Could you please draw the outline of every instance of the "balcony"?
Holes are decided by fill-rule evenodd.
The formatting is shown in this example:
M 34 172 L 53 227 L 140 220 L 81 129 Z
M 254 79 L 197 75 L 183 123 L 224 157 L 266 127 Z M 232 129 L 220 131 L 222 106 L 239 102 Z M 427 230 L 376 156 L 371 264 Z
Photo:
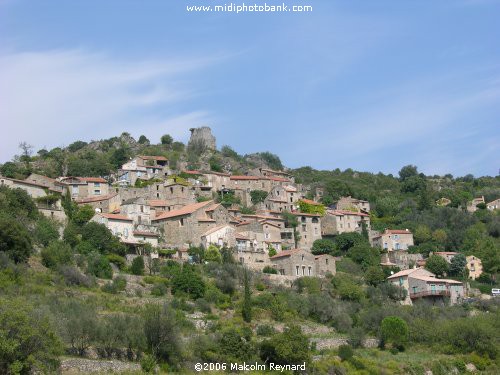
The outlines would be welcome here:
M 450 295 L 450 291 L 448 290 L 426 290 L 428 291 L 424 291 L 415 293 L 410 293 L 410 298 L 413 299 L 421 298 L 431 296 L 438 296 L 449 297 Z

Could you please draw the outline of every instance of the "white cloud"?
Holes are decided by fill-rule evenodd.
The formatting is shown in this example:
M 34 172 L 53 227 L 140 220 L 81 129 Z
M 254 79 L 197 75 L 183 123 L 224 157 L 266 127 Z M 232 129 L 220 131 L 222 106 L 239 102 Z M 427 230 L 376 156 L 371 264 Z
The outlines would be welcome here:
M 159 134 L 170 133 L 177 137 L 182 137 L 190 127 L 206 123 L 211 120 L 209 114 L 200 110 L 180 111 L 180 105 L 198 95 L 198 89 L 186 82 L 186 77 L 203 69 L 220 58 L 170 60 L 166 61 L 123 61 L 106 55 L 77 49 L 4 54 L 0 58 L 0 122 L 4 131 L 0 141 L 0 161 L 6 161 L 18 152 L 17 148 L 19 141 L 27 141 L 37 148 L 61 146 L 77 139 L 87 140 L 116 135 L 125 130 L 133 134 Z

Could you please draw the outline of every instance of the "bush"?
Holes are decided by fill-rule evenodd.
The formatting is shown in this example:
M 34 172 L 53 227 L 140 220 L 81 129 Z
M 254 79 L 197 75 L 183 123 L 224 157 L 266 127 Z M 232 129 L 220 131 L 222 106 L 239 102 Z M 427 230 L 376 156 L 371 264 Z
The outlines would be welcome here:
M 36 226 L 34 235 L 37 243 L 43 246 L 48 246 L 50 242 L 54 241 L 59 239 L 59 232 L 57 223 L 48 219 L 44 217 L 39 219 Z
M 45 266 L 52 269 L 55 269 L 60 266 L 63 265 L 71 264 L 73 255 L 71 247 L 67 244 L 61 241 L 52 241 L 49 246 L 43 249 L 41 253 L 42 263 Z
M 25 262 L 31 254 L 33 249 L 30 236 L 25 227 L 20 224 L 16 220 L 0 217 L 0 252 L 4 252 L 12 260 L 16 263 Z
M 270 336 L 274 335 L 276 331 L 275 330 L 273 326 L 268 324 L 262 324 L 264 325 L 259 325 L 256 330 L 257 335 L 260 336 Z
M 106 283 L 102 286 L 101 290 L 107 293 L 115 294 L 119 292 L 124 291 L 126 288 L 127 283 L 126 279 L 122 276 L 118 276 L 111 282 Z
M 114 264 L 121 270 L 123 270 L 125 268 L 126 264 L 126 259 L 123 257 L 119 255 L 115 254 L 109 254 L 105 257 L 107 258 L 109 262 Z
M 133 259 L 130 269 L 131 273 L 135 275 L 144 275 L 144 268 L 145 270 L 144 260 L 142 256 L 138 256 Z
M 268 274 L 278 274 L 278 271 L 274 268 L 271 266 L 266 266 L 264 267 L 262 272 Z
M 312 247 L 311 252 L 316 255 L 326 254 L 330 254 L 334 253 L 336 248 L 334 242 L 328 239 L 317 239 L 319 240 L 315 240 Z
M 279 364 L 300 364 L 304 362 L 310 362 L 309 342 L 307 337 L 301 331 L 300 327 L 296 326 L 291 326 L 281 333 L 274 335 L 270 340 L 262 341 L 260 348 L 260 356 L 263 361 L 276 363 Z
M 338 349 L 338 354 L 342 361 L 350 360 L 353 357 L 354 353 L 354 352 L 351 346 L 349 345 L 340 345 Z
M 5 374 L 55 373 L 57 372 L 59 365 L 58 356 L 62 354 L 63 348 L 60 339 L 49 324 L 49 320 L 19 300 L 10 300 L 0 300 L 0 373 Z
M 151 290 L 151 295 L 158 297 L 164 296 L 167 292 L 167 287 L 162 283 L 158 283 L 154 284 L 152 289 Z
M 203 297 L 205 292 L 206 287 L 204 282 L 200 275 L 195 272 L 189 265 L 184 265 L 181 272 L 174 276 L 172 280 L 172 292 L 175 294 L 181 293 L 185 293 L 195 299 Z
M 156 369 L 157 365 L 157 363 L 155 357 L 147 354 L 142 357 L 140 364 L 141 364 L 141 368 L 144 372 L 148 374 L 150 373 L 154 373 Z
M 88 255 L 87 260 L 87 273 L 88 273 L 99 278 L 111 279 L 113 275 L 113 272 L 107 257 L 95 252 Z
M 406 321 L 399 317 L 395 316 L 388 316 L 382 320 L 380 328 L 381 337 L 384 343 L 391 343 L 394 347 L 403 349 L 408 338 L 408 334 L 409 330 Z
M 93 279 L 81 273 L 77 268 L 70 266 L 64 265 L 59 268 L 59 272 L 63 277 L 64 280 L 67 285 L 71 286 L 73 285 L 78 286 L 91 287 L 94 283 Z
M 180 342 L 180 338 L 178 328 L 179 324 L 176 318 L 175 311 L 166 305 L 162 306 L 156 305 L 148 305 L 145 310 L 144 317 L 144 331 L 148 348 L 157 360 L 165 361 L 170 364 L 176 364 L 181 355 Z

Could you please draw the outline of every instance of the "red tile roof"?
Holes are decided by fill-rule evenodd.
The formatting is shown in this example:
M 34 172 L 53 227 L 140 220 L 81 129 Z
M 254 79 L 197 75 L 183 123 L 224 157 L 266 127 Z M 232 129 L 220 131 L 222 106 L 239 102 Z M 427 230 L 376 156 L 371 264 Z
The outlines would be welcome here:
M 290 180 L 285 178 L 275 177 L 268 177 L 268 179 L 273 181 L 280 182 L 290 182 Z
M 147 203 L 149 206 L 156 207 L 165 207 L 169 205 L 167 200 L 148 200 Z
M 290 256 L 300 251 L 299 249 L 294 249 L 290 250 L 284 250 L 277 254 L 269 258 L 272 259 L 276 259 L 284 257 Z
M 103 178 L 99 177 L 76 177 L 88 183 L 89 182 L 106 183 L 108 182 Z
M 412 234 L 412 232 L 408 230 L 400 230 L 396 229 L 394 230 L 386 229 L 384 233 L 385 234 Z
M 110 194 L 101 196 L 90 197 L 88 198 L 84 198 L 74 201 L 78 204 L 82 204 L 86 203 L 97 202 L 101 201 L 108 200 L 118 195 L 116 194 L 118 193 L 112 193 L 114 194 Z
M 329 210 L 328 213 L 336 216 L 351 215 L 368 217 L 371 215 L 361 212 L 357 212 L 346 210 Z
M 168 159 L 166 157 L 162 156 L 150 156 L 140 155 L 138 157 L 144 160 L 152 160 L 163 161 L 167 161 Z
M 199 209 L 209 205 L 213 204 L 213 200 L 209 200 L 211 201 L 208 201 L 187 205 L 179 209 L 174 210 L 162 213 L 152 220 L 152 221 L 156 221 L 170 218 L 180 216 L 188 215 L 193 213 Z
M 263 179 L 266 180 L 269 178 L 264 177 L 252 176 L 248 176 L 242 175 L 244 176 L 238 175 L 234 175 L 236 176 L 230 176 L 230 180 L 259 180 Z
M 125 215 L 115 214 L 99 213 L 99 215 L 111 220 L 129 221 L 133 221 L 134 220 Z
M 196 170 L 186 170 L 181 173 L 196 175 L 202 174 L 201 173 L 201 172 Z

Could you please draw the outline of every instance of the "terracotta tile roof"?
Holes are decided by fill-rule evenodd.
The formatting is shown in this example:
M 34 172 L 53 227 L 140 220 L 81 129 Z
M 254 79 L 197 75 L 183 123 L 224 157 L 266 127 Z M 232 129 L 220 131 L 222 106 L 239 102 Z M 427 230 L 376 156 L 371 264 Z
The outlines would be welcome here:
M 205 209 L 206 212 L 215 210 L 217 208 L 222 205 L 220 203 L 216 203 L 212 205 Z
M 388 277 L 388 279 L 396 278 L 399 277 L 408 276 L 414 272 L 422 269 L 424 268 L 420 267 L 419 268 L 403 270 L 396 273 Z
M 100 177 L 76 177 L 78 178 L 85 182 L 93 182 L 102 183 L 106 183 L 108 182 L 104 179 Z
M 250 239 L 247 237 L 240 234 L 235 234 L 235 239 L 240 240 L 245 240 L 249 241 Z
M 412 232 L 408 230 L 394 230 L 386 229 L 384 233 L 385 234 L 412 234 Z
M 159 234 L 153 232 L 143 231 L 133 231 L 134 236 L 135 235 L 142 236 L 155 237 L 159 237 Z
M 272 259 L 270 260 L 277 259 L 284 257 L 290 256 L 300 251 L 299 249 L 294 249 L 290 250 L 284 250 L 277 254 L 269 258 Z
M 115 214 L 101 213 L 97 214 L 108 219 L 113 220 L 128 221 L 132 221 L 134 220 L 125 215 Z
M 307 204 L 319 206 L 322 206 L 322 204 L 309 199 L 303 198 L 304 199 L 300 199 L 300 201 L 305 203 Z
M 428 276 L 414 275 L 415 276 L 410 275 L 411 278 L 428 282 L 434 282 L 438 283 L 439 282 L 443 283 L 456 284 L 463 284 L 460 282 L 455 280 L 447 279 L 439 279 L 435 277 Z
M 231 229 L 231 226 L 227 224 L 224 224 L 210 229 L 205 232 L 202 236 L 206 236 L 217 231 L 226 227 L 230 227 Z
M 290 180 L 285 178 L 275 177 L 268 177 L 269 180 L 277 182 L 290 182 Z
M 47 186 L 42 184 L 32 182 L 24 180 L 19 180 L 11 178 L 3 177 L 5 176 L 0 176 L 3 179 L 12 181 L 16 183 L 20 183 L 22 184 L 29 185 L 42 188 L 47 188 Z
M 186 170 L 184 171 L 181 172 L 187 174 L 198 175 L 202 173 L 202 172 L 195 170 Z
M 113 193 L 113 194 L 104 195 L 102 196 L 98 196 L 80 199 L 74 201 L 78 204 L 82 204 L 86 203 L 97 202 L 101 201 L 108 200 L 118 195 L 117 193 Z
M 290 174 L 286 172 L 282 171 L 278 171 L 266 168 L 263 168 L 260 170 L 265 171 L 278 174 L 286 175 L 290 176 Z
M 265 219 L 277 221 L 285 221 L 284 219 L 271 216 L 263 215 L 246 214 L 242 214 L 242 218 L 243 217 L 247 218 L 245 217 L 260 219 Z
M 441 255 L 456 255 L 459 253 L 457 252 L 434 252 L 434 254 Z
M 138 157 L 144 160 L 152 160 L 163 161 L 167 161 L 168 159 L 166 157 L 162 156 L 153 156 L 139 155 Z
M 148 200 L 147 203 L 149 206 L 156 207 L 165 207 L 169 205 L 168 201 L 164 200 Z
M 213 204 L 213 200 L 209 200 L 211 201 L 208 201 L 197 203 L 187 205 L 179 209 L 174 210 L 162 213 L 152 220 L 152 221 L 156 221 L 170 218 L 180 216 L 188 215 L 193 213 L 199 209 L 209 205 L 209 204 Z
M 293 212 L 291 213 L 296 216 L 300 216 L 317 217 L 321 217 L 321 215 L 319 214 L 306 213 L 298 212 Z
M 269 179 L 266 177 L 252 176 L 240 175 L 236 175 L 234 176 L 230 176 L 230 180 L 261 180 L 261 179 L 265 180 Z
M 338 216 L 351 215 L 368 217 L 371 215 L 361 212 L 357 212 L 346 210 L 328 210 L 327 212 L 332 215 Z
M 211 174 L 220 176 L 229 177 L 230 175 L 231 174 L 221 172 L 209 171 L 205 171 L 201 173 L 206 174 Z

